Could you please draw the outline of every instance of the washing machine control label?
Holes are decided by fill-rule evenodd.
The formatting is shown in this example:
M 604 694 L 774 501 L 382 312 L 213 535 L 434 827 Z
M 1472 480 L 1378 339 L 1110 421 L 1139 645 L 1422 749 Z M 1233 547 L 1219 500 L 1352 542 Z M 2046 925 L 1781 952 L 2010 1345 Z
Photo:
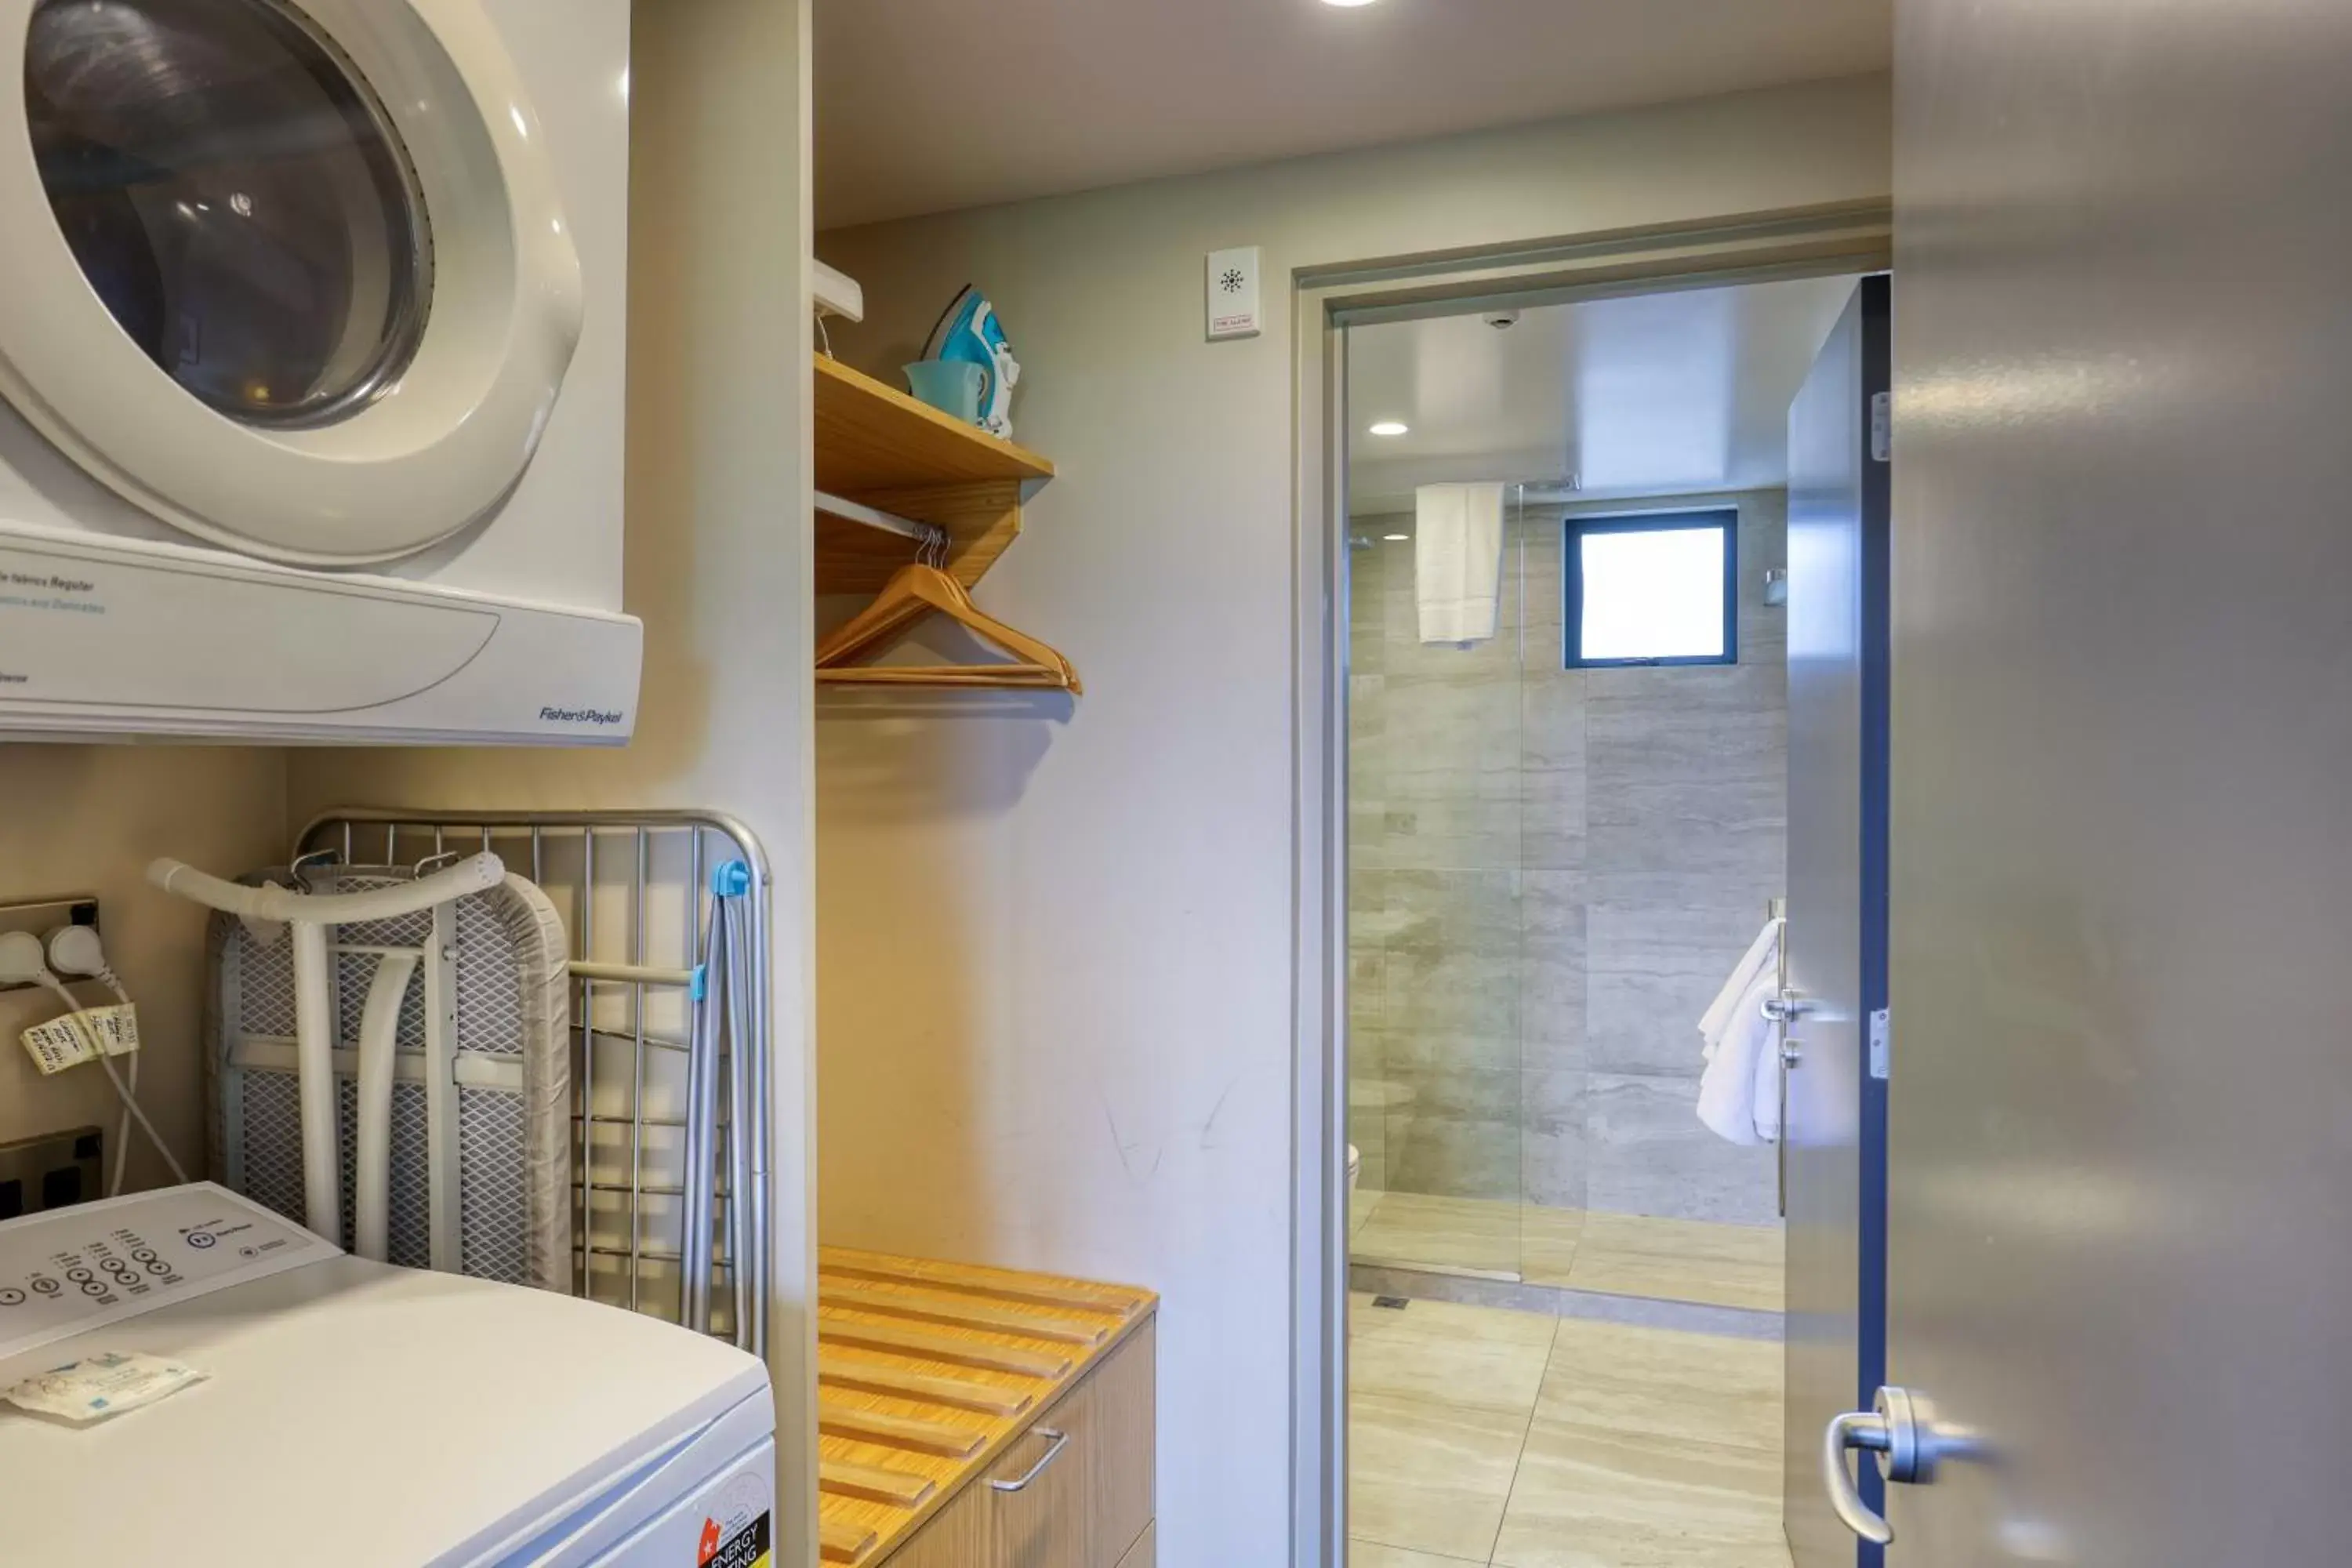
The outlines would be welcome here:
M 199 1184 L 49 1211 L 0 1224 L 0 1360 L 167 1305 L 336 1256 L 341 1249 L 215 1184 Z

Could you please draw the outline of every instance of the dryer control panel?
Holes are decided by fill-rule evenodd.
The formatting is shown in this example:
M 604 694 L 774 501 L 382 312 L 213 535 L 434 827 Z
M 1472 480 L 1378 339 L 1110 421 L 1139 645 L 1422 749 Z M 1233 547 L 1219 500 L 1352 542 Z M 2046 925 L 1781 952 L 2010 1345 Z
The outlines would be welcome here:
M 291 1268 L 337 1257 L 341 1250 L 275 1214 L 213 1184 L 200 1184 L 37 1214 L 0 1225 L 0 1362 L 64 1338 Z

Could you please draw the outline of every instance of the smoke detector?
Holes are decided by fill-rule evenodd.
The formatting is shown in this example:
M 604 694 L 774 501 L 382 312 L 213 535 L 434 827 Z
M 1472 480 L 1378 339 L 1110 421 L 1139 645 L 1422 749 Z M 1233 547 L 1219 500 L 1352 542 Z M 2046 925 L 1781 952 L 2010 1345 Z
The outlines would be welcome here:
M 1485 324 L 1497 331 L 1506 331 L 1518 324 L 1522 314 L 1516 310 L 1486 312 L 1481 318 Z

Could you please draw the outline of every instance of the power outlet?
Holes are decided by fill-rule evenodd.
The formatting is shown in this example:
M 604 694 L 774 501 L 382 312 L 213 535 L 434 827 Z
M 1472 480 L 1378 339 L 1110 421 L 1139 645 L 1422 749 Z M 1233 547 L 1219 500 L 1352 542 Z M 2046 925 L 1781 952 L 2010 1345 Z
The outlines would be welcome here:
M 0 1144 L 0 1221 L 95 1199 L 101 1194 L 105 1135 L 100 1128 L 89 1127 Z
M 1263 331 L 1261 313 L 1262 247 L 1249 247 L 1216 251 L 1208 256 L 1206 278 L 1207 336 L 1211 342 L 1254 338 Z
M 95 896 L 85 895 L 12 903 L 0 903 L 0 933 L 26 932 L 41 938 L 55 929 L 68 925 L 100 925 L 100 904 Z M 0 986 L 0 992 L 30 989 L 29 985 Z

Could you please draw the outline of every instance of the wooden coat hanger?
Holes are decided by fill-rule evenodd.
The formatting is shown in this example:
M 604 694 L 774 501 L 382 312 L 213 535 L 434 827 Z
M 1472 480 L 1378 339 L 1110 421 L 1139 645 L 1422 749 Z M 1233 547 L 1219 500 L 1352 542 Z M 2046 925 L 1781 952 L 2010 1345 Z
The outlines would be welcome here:
M 937 566 L 916 562 L 898 569 L 870 605 L 822 641 L 815 652 L 818 680 L 823 683 L 943 687 L 989 687 L 1061 689 L 1082 695 L 1084 689 L 1071 662 L 1052 647 L 992 617 L 979 608 L 961 584 Z M 848 662 L 895 640 L 917 622 L 933 614 L 942 615 L 1020 661 L 1007 664 L 964 666 L 858 666 Z

